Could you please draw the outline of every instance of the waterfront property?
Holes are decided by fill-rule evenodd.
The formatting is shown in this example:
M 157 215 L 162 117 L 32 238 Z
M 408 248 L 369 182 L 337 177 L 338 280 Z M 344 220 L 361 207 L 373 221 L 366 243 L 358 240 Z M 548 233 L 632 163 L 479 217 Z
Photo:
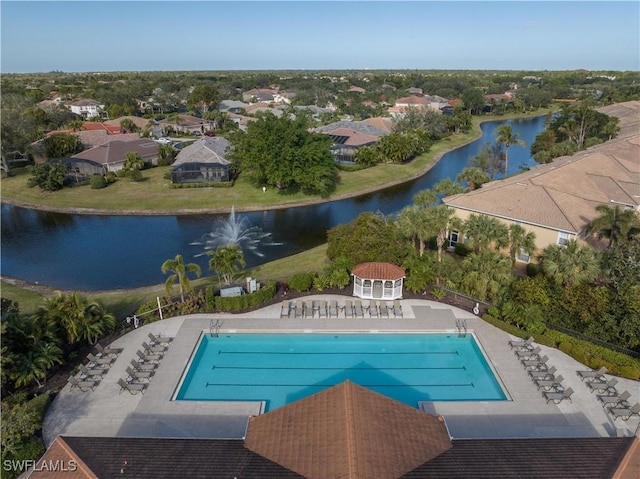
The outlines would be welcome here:
M 226 152 L 230 144 L 229 141 L 221 137 L 204 137 L 181 150 L 178 154 L 173 164 L 172 173 L 172 183 L 197 183 L 220 182 L 230 181 L 229 168 L 230 162 L 225 158 Z
M 45 419 L 44 437 L 49 449 L 43 460 L 73 460 L 83 465 L 83 477 L 118 478 L 125 472 L 130 476 L 163 478 L 176 477 L 312 477 L 386 478 L 467 477 L 528 477 L 544 478 L 571 477 L 576 468 L 586 472 L 581 477 L 632 477 L 639 466 L 640 439 L 632 435 L 638 423 L 636 418 L 626 421 L 610 416 L 576 373 L 586 368 L 558 350 L 538 345 L 575 393 L 571 402 L 547 403 L 509 346 L 512 337 L 464 311 L 430 301 L 402 299 L 403 319 L 315 319 L 280 318 L 280 303 L 240 315 L 196 315 L 172 318 L 143 326 L 118 339 L 113 346 L 124 349 L 95 389 L 83 392 L 65 387 L 56 397 Z M 235 333 L 264 334 L 268 332 L 343 335 L 361 333 L 390 335 L 440 331 L 456 337 L 455 320 L 463 320 L 482 346 L 487 359 L 509 398 L 501 401 L 425 401 L 417 409 L 348 380 L 265 413 L 260 401 L 181 401 L 173 399 L 198 337 L 214 335 L 212 342 Z M 119 394 L 118 379 L 122 378 L 135 352 L 150 333 L 174 338 L 144 395 Z M 638 382 L 620 378 L 621 386 L 630 391 L 634 403 L 638 398 Z M 334 300 L 338 297 L 322 296 L 309 299 Z M 270 365 L 260 357 L 252 363 Z M 47 477 L 44 472 L 31 477 Z

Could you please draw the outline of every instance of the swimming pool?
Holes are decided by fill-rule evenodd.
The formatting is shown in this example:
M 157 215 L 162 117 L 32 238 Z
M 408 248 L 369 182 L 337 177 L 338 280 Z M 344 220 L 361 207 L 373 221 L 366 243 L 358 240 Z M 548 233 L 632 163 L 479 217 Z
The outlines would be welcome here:
M 242 401 L 265 401 L 268 411 L 315 393 L 348 379 L 355 383 L 414 407 L 421 401 L 482 401 L 505 400 L 506 396 L 490 367 L 473 335 L 462 337 L 452 334 L 351 334 L 345 333 L 317 334 L 221 334 L 217 337 L 203 334 L 192 360 L 186 370 L 175 398 L 179 400 Z

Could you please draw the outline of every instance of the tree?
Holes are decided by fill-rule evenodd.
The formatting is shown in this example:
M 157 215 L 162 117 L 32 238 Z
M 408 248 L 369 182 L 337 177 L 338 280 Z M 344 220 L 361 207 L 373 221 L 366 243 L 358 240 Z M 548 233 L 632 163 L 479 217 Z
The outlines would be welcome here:
M 493 300 L 497 298 L 498 294 L 502 289 L 507 287 L 512 279 L 511 270 L 511 264 L 508 258 L 496 252 L 485 251 L 478 253 L 471 253 L 463 260 L 462 264 L 463 276 L 461 284 L 463 291 L 472 296 L 481 300 Z
M 45 191 L 56 191 L 64 187 L 67 171 L 67 166 L 61 161 L 55 160 L 53 161 L 49 161 L 43 164 L 37 164 L 32 167 L 31 172 L 31 177 L 26 184 L 30 187 L 38 186 Z
M 483 92 L 480 89 L 471 87 L 473 88 L 468 88 L 463 91 L 461 97 L 463 103 L 465 107 L 470 114 L 480 114 L 482 111 L 486 103 Z
M 454 210 L 446 205 L 442 204 L 428 210 L 427 209 L 426 222 L 429 230 L 436 236 L 437 259 L 440 263 L 443 258 L 444 245 L 446 241 L 446 236 L 450 226 L 454 223 L 457 223 Z
M 213 257 L 209 260 L 209 268 L 217 273 L 219 277 L 222 277 L 227 285 L 230 284 L 236 272 L 243 268 L 246 264 L 242 250 L 238 245 L 231 245 L 219 246 L 214 250 L 208 250 L 206 254 Z
M 526 144 L 523 140 L 519 139 L 519 134 L 512 131 L 512 126 L 504 124 L 497 128 L 496 133 L 496 141 L 501 144 L 505 146 L 505 152 L 504 156 L 505 160 L 504 174 L 505 178 L 508 174 L 508 154 L 510 146 L 515 145 L 524 147 Z
M 124 118 L 126 119 L 121 120 L 120 125 L 121 129 L 129 133 L 135 132 L 139 131 L 139 130 L 138 126 L 134 123 L 132 119 L 128 118 Z
M 122 175 L 129 177 L 131 181 L 140 181 L 142 177 L 141 171 L 144 167 L 144 161 L 137 152 L 127 152 L 126 155 L 126 159 L 120 173 Z
M 461 183 L 466 182 L 466 191 L 472 191 L 481 187 L 485 183 L 489 182 L 491 179 L 484 171 L 477 167 L 466 167 L 460 172 L 456 178 L 456 182 Z
M 418 244 L 419 257 L 424 254 L 426 242 L 432 234 L 430 227 L 427 222 L 427 210 L 416 205 L 411 205 L 406 207 L 399 213 L 396 224 L 404 236 L 411 239 L 414 244 L 417 240 Z
M 191 283 L 187 275 L 188 273 L 192 272 L 199 278 L 201 274 L 201 270 L 200 266 L 194 263 L 185 264 L 182 255 L 177 254 L 175 258 L 166 260 L 162 265 L 161 268 L 162 273 L 173 272 L 167 279 L 165 283 L 166 293 L 170 293 L 172 287 L 177 281 L 180 289 L 181 298 L 181 302 L 184 302 L 184 293 L 190 291 L 191 287 Z
M 478 155 L 471 159 L 470 163 L 472 167 L 475 167 L 488 174 L 491 179 L 492 179 L 500 172 L 504 170 L 505 158 L 504 152 L 501 144 L 497 143 L 485 143 L 485 144 L 478 154 Z
M 622 208 L 616 204 L 612 205 L 602 204 L 595 208 L 600 215 L 592 221 L 587 228 L 587 233 L 595 235 L 600 239 L 604 237 L 609 239 L 609 247 L 612 247 L 615 243 L 629 241 L 640 233 L 640 220 L 635 210 L 626 208 Z
M 43 139 L 43 144 L 46 156 L 51 159 L 55 159 L 67 157 L 82 152 L 84 148 L 80 138 L 75 134 L 57 133 Z
M 197 111 L 202 115 L 206 114 L 211 109 L 215 108 L 219 100 L 219 93 L 217 88 L 211 84 L 200 84 L 195 86 L 193 90 L 189 96 L 187 101 L 189 108 Z
M 508 245 L 509 235 L 507 226 L 497 219 L 486 215 L 481 215 L 471 214 L 464 223 L 463 228 L 466 237 L 469 241 L 470 246 L 477 252 L 486 251 L 492 245 L 498 250 Z
M 577 283 L 586 282 L 591 281 L 597 277 L 599 270 L 597 257 L 595 251 L 588 247 L 580 247 L 579 243 L 575 239 L 571 239 L 564 245 L 551 245 L 544 249 L 539 257 L 539 261 L 543 272 L 557 283 L 565 288 Z
M 240 173 L 246 175 L 255 184 L 272 186 L 282 190 L 299 187 L 304 191 L 318 193 L 323 195 L 329 193 L 335 186 L 337 179 L 335 162 L 329 148 L 332 142 L 329 136 L 308 131 L 308 122 L 303 116 L 292 119 L 284 115 L 280 118 L 267 113 L 249 124 L 246 133 L 239 131 L 231 135 L 231 141 L 234 145 L 234 149 L 229 156 Z
M 526 252 L 528 255 L 532 255 L 536 248 L 535 241 L 535 233 L 526 231 L 521 225 L 517 224 L 510 225 L 508 230 L 509 242 L 509 255 L 513 265 L 515 265 L 517 256 L 522 251 Z

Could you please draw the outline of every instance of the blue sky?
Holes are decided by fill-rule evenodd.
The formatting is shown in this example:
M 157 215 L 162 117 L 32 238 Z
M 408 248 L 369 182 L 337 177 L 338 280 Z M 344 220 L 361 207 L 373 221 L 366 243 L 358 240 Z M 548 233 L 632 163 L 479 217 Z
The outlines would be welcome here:
M 82 1 L 57 2 L 7 1 L 0 2 L 1 20 L 1 69 L 2 73 L 63 71 L 235 70 L 323 69 L 496 69 L 519 70 L 640 70 L 640 1 L 533 1 L 442 1 L 350 1 L 257 1 L 206 1 L 184 2 L 166 1 L 112 2 Z

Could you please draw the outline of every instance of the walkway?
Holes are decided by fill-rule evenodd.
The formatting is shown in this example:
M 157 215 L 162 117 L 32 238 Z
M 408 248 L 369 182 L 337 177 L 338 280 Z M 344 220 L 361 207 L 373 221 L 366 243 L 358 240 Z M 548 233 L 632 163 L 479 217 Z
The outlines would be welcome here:
M 280 303 L 241 315 L 203 314 L 172 318 L 143 326 L 116 340 L 111 346 L 124 349 L 94 391 L 81 392 L 65 386 L 55 399 L 46 416 L 43 429 L 47 446 L 59 435 L 86 436 L 243 438 L 248 416 L 260 414 L 262 404 L 258 402 L 216 402 L 171 400 L 200 335 L 203 331 L 209 332 L 212 321 L 221 324 L 220 333 L 242 331 L 320 332 L 333 331 L 368 332 L 457 332 L 455 319 L 465 319 L 469 333 L 475 334 L 497 375 L 510 397 L 510 401 L 458 402 L 435 402 L 423 404 L 423 410 L 444 416 L 451 435 L 455 438 L 542 437 L 586 437 L 633 435 L 639 424 L 637 417 L 627 421 L 612 419 L 575 372 L 587 368 L 558 350 L 541 346 L 543 352 L 564 378 L 563 384 L 575 391 L 571 401 L 547 404 L 508 345 L 511 336 L 461 309 L 426 300 L 402 300 L 403 319 L 300 319 L 280 318 Z M 174 338 L 145 394 L 121 393 L 117 380 L 127 376 L 126 368 L 148 337 L 148 332 Z M 632 394 L 631 403 L 640 402 L 640 382 L 620 378 L 617 391 L 627 390 Z M 303 299 L 344 301 L 344 296 L 316 295 Z

